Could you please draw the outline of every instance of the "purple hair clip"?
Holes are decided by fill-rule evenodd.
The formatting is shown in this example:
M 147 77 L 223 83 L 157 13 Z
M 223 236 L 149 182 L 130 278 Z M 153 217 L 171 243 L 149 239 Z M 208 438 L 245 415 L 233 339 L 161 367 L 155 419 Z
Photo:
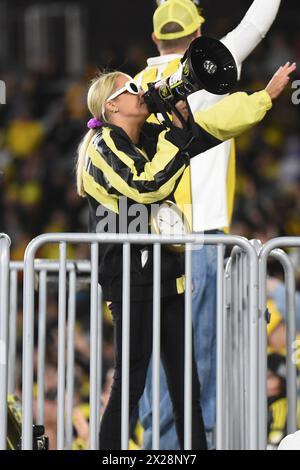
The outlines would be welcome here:
M 103 126 L 103 122 L 97 119 L 98 118 L 93 118 L 88 121 L 87 126 L 90 129 L 98 129 L 102 127 Z

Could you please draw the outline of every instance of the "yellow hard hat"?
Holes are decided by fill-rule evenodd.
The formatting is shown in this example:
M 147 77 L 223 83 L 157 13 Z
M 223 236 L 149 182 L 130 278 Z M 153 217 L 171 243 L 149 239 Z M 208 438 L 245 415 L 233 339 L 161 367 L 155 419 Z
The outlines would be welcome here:
M 153 17 L 154 33 L 158 39 L 167 40 L 178 39 L 189 35 L 196 31 L 205 20 L 199 13 L 197 8 L 192 0 L 167 0 L 160 5 L 156 10 Z M 164 26 L 171 22 L 177 23 L 183 29 L 179 32 L 167 33 L 163 33 L 161 32 Z

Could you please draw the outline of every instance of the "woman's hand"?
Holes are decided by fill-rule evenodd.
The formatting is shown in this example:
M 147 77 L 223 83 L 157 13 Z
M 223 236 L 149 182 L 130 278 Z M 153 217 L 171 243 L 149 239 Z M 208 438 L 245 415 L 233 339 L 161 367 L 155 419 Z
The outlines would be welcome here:
M 290 74 L 296 70 L 296 63 L 291 64 L 288 61 L 285 65 L 280 67 L 271 80 L 267 86 L 265 90 L 267 91 L 270 96 L 272 100 L 276 99 L 282 92 L 288 83 L 290 79 Z
M 176 108 L 180 113 L 186 122 L 188 119 L 189 115 L 187 105 L 185 101 L 183 100 L 182 100 L 178 102 L 177 101 Z M 179 128 L 183 128 L 183 126 L 180 120 L 173 111 L 172 113 L 172 121 L 174 125 L 175 126 Z

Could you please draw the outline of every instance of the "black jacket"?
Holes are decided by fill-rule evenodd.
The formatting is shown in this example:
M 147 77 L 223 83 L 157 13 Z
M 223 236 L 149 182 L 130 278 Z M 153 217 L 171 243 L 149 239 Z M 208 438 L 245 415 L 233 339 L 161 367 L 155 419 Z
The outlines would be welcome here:
M 122 129 L 110 124 L 105 126 L 98 132 L 88 148 L 83 175 L 84 189 L 88 199 L 90 212 L 90 232 L 105 232 L 126 233 L 136 215 L 128 216 L 127 224 L 124 220 L 122 208 L 127 204 L 129 214 L 135 203 L 143 204 L 149 212 L 152 204 L 171 198 L 188 164 L 190 157 L 199 153 L 199 142 L 203 151 L 221 142 L 208 134 L 203 130 L 201 134 L 201 141 L 197 139 L 196 145 L 190 132 L 175 128 L 169 130 L 157 125 L 146 123 L 142 130 L 139 144 L 135 146 Z M 117 301 L 122 299 L 122 245 L 114 244 L 100 244 L 100 270 L 99 281 L 102 287 L 105 300 Z M 153 281 L 153 246 L 131 245 L 131 300 L 151 299 L 153 295 L 152 289 Z M 162 297 L 183 292 L 184 266 L 182 255 L 162 248 L 162 262 L 161 281 Z M 150 233 L 150 228 L 148 224 L 145 232 Z

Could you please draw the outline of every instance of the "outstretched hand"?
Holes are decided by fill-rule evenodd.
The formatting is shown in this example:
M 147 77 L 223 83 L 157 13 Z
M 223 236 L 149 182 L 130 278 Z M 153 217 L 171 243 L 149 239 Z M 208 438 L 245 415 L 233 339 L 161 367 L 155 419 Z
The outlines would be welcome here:
M 288 61 L 285 65 L 280 67 L 274 75 L 273 77 L 267 86 L 265 90 L 267 91 L 270 96 L 272 100 L 276 99 L 282 92 L 286 86 L 289 82 L 290 78 L 290 74 L 296 70 L 296 63 L 291 64 Z

